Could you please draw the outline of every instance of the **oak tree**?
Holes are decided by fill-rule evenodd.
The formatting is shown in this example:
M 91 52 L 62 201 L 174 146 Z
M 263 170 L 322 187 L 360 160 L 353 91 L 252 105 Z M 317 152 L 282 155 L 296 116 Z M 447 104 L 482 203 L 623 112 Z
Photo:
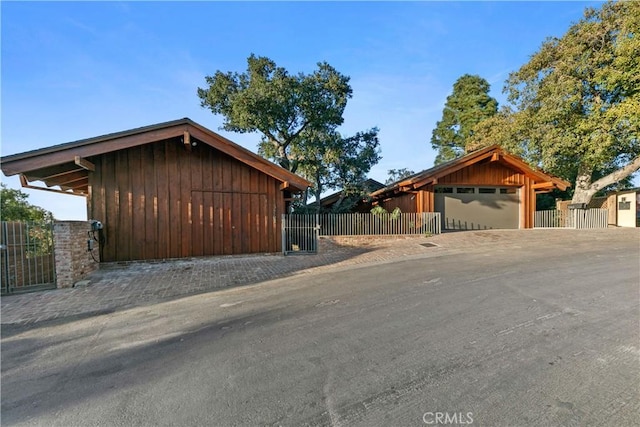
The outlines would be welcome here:
M 286 169 L 296 173 L 300 159 L 294 154 L 303 141 L 309 139 L 309 135 L 319 132 L 330 132 L 343 123 L 343 112 L 348 100 L 352 95 L 352 90 L 349 84 L 349 77 L 343 75 L 325 62 L 318 63 L 315 71 L 310 74 L 299 73 L 292 75 L 269 58 L 252 55 L 247 59 L 247 70 L 242 73 L 217 71 L 214 75 L 205 77 L 208 86 L 197 91 L 203 107 L 209 108 L 213 113 L 222 115 L 224 119 L 222 129 L 242 133 L 259 132 L 261 136 L 259 150 L 262 155 L 273 160 Z
M 308 138 L 303 141 L 294 151 L 296 158 L 300 159 L 298 172 L 314 184 L 310 190 L 315 198 L 316 213 L 321 209 L 319 202 L 321 195 L 325 190 L 342 189 L 341 197 L 335 205 L 336 209 L 340 208 L 344 200 L 362 192 L 362 184 L 366 179 L 366 175 L 370 170 L 381 158 L 380 153 L 377 127 L 348 137 L 343 137 L 338 131 L 320 131 L 308 134 Z
M 497 142 L 510 138 L 521 154 L 548 171 L 566 178 L 575 178 L 573 203 L 588 203 L 597 192 L 628 177 L 640 168 L 640 2 L 608 2 L 598 9 L 589 8 L 585 11 L 584 18 L 575 24 L 560 38 L 548 38 L 524 66 L 510 74 L 505 90 L 516 110 L 493 118 L 479 125 L 470 139 L 471 144 L 485 144 L 492 139 Z

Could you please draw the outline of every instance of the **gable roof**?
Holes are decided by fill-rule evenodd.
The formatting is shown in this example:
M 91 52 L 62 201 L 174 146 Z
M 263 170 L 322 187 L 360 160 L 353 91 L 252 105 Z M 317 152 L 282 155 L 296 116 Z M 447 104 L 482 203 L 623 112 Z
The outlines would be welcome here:
M 311 185 L 308 181 L 269 161 L 187 118 L 181 119 L 109 134 L 2 157 L 0 161 L 2 171 L 8 176 L 20 174 L 22 184 L 26 187 L 78 195 L 86 195 L 88 190 L 88 173 L 92 166 L 85 158 L 177 137 L 182 137 L 186 149 L 190 150 L 190 141 L 196 140 L 212 147 L 282 182 L 282 188 L 288 188 L 294 191 L 302 191 Z M 59 187 L 61 190 L 29 186 L 28 181 L 43 181 L 49 187 Z
M 363 187 L 366 191 L 370 193 L 379 189 L 385 187 L 385 185 L 371 178 L 369 178 L 363 182 Z M 341 190 L 324 197 L 320 200 L 320 206 L 329 206 L 337 202 L 340 198 L 342 194 L 342 190 Z M 314 201 L 308 204 L 310 205 L 314 205 L 318 202 Z
M 548 174 L 538 169 L 534 169 L 518 156 L 512 155 L 497 145 L 492 145 L 483 149 L 475 151 L 459 158 L 433 167 L 400 180 L 376 191 L 371 194 L 374 199 L 384 197 L 390 194 L 415 190 L 426 185 L 437 183 L 438 179 L 462 169 L 487 159 L 499 161 L 533 179 L 535 185 L 534 189 L 541 191 L 548 191 L 556 187 L 563 191 L 570 187 L 570 183 L 561 179 Z

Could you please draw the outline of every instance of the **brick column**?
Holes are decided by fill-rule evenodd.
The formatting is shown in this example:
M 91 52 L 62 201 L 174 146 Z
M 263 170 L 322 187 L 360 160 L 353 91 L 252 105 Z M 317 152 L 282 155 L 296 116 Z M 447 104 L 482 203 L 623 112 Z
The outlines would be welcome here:
M 54 246 L 56 278 L 58 288 L 69 288 L 92 272 L 98 269 L 99 264 L 94 261 L 87 249 L 87 241 L 89 237 L 87 233 L 91 230 L 91 224 L 87 221 L 58 221 L 54 223 Z M 99 260 L 98 249 L 98 242 L 94 242 L 94 247 L 93 254 Z

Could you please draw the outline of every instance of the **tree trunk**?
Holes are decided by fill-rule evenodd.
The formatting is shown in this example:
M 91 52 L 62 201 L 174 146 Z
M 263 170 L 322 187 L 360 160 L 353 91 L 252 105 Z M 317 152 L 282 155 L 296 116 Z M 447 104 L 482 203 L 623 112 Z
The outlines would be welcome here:
M 317 208 L 315 213 L 320 214 L 321 209 L 320 200 L 322 192 L 322 189 L 321 178 L 319 174 L 316 174 L 316 179 L 315 192 L 314 192 L 316 200 Z
M 640 155 L 629 162 L 627 165 L 596 181 L 591 184 L 591 170 L 583 165 L 580 165 L 578 175 L 576 181 L 574 194 L 572 199 L 572 203 L 589 203 L 594 195 L 603 188 L 616 183 L 640 169 Z
M 285 169 L 290 170 L 291 165 L 286 151 L 286 147 L 276 142 L 273 143 L 277 146 L 278 157 L 278 161 L 279 165 Z
M 339 213 L 340 211 L 340 207 L 344 199 L 344 190 L 343 190 L 337 202 L 334 204 L 333 209 L 334 212 Z

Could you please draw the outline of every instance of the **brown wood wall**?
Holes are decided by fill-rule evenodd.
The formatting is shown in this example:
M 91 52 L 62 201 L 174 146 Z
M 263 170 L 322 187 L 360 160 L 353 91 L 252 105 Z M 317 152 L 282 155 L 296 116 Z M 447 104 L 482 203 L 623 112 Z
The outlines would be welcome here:
M 459 185 L 504 185 L 521 186 L 525 184 L 524 180 L 525 176 L 521 173 L 505 166 L 499 162 L 487 162 L 483 163 L 477 163 L 464 168 L 443 177 L 438 180 L 438 185 L 456 184 Z
M 392 212 L 395 208 L 399 208 L 403 212 L 411 213 L 414 212 L 420 212 L 417 208 L 416 193 L 414 192 L 412 193 L 406 193 L 398 194 L 397 196 L 383 200 L 380 204 L 383 208 L 389 212 Z
M 106 241 L 101 253 L 102 261 L 119 261 L 281 251 L 280 219 L 285 207 L 279 181 L 203 143 L 199 143 L 188 152 L 179 139 L 172 139 L 106 154 L 91 159 L 96 165 L 96 171 L 90 174 L 91 199 L 89 203 L 89 217 L 103 222 Z
M 520 197 L 522 203 L 521 207 L 520 228 L 532 228 L 534 224 L 534 215 L 536 207 L 536 196 L 533 187 L 533 180 L 521 173 L 498 162 L 487 162 L 474 164 L 438 179 L 438 185 L 508 186 L 514 186 L 521 187 Z M 390 212 L 398 206 L 402 212 L 431 212 L 435 211 L 434 200 L 434 185 L 428 185 L 418 190 L 410 193 L 401 193 L 394 197 L 383 200 L 380 205 Z

